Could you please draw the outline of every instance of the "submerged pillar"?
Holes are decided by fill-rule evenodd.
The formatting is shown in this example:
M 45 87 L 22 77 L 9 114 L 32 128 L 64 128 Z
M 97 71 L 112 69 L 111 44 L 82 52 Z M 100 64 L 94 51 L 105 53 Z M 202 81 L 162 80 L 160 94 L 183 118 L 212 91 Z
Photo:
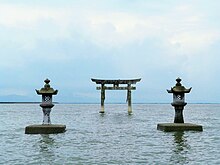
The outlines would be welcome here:
M 128 114 L 132 114 L 132 109 L 131 96 L 131 84 L 128 84 L 127 96 L 128 108 Z
M 104 108 L 105 94 L 105 86 L 103 83 L 101 86 L 101 108 L 100 113 L 104 113 Z

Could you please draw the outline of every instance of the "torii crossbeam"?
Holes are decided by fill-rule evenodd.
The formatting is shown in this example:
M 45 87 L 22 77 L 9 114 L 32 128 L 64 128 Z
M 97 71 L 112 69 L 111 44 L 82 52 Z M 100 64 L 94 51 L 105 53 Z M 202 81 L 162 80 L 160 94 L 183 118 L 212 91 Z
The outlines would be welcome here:
M 105 90 L 127 90 L 127 94 L 128 110 L 128 114 L 130 114 L 132 113 L 131 100 L 131 90 L 136 90 L 136 87 L 132 86 L 132 84 L 135 84 L 141 80 L 141 78 L 137 79 L 131 79 L 123 80 L 119 79 L 115 80 L 99 79 L 92 79 L 94 78 L 90 79 L 97 84 L 98 84 L 102 85 L 96 88 L 97 90 L 101 90 L 101 108 L 100 113 L 104 113 L 104 106 L 105 94 Z M 127 86 L 118 86 L 121 84 L 127 84 Z M 107 84 L 111 84 L 113 86 L 104 86 Z

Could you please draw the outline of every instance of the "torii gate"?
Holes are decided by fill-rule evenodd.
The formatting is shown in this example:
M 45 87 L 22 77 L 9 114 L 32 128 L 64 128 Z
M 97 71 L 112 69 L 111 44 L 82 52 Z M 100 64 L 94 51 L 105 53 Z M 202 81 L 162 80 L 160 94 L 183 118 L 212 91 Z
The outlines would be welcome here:
M 141 80 L 141 78 L 137 79 L 120 80 L 120 79 L 117 80 L 95 79 L 92 78 L 91 80 L 97 84 L 101 84 L 101 86 L 95 88 L 98 90 L 101 90 L 101 108 L 100 113 L 104 113 L 104 106 L 105 94 L 105 90 L 127 90 L 127 94 L 128 110 L 128 114 L 130 114 L 132 113 L 131 100 L 131 90 L 136 90 L 136 87 L 132 86 L 132 84 L 135 84 Z M 121 86 L 123 87 L 118 86 L 121 84 L 127 84 L 127 86 Z M 105 86 L 105 84 L 111 84 L 114 86 Z

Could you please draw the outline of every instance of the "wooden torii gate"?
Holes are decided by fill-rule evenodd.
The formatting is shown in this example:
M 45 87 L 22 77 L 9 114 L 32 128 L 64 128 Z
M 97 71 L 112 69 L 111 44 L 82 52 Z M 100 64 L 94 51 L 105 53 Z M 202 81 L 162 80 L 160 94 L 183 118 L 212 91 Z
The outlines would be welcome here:
M 130 114 L 132 113 L 131 100 L 131 90 L 136 90 L 136 87 L 132 86 L 132 84 L 135 84 L 141 80 L 141 78 L 137 79 L 120 80 L 120 79 L 117 80 L 95 79 L 92 78 L 91 80 L 97 84 L 99 84 L 102 86 L 96 87 L 97 90 L 101 90 L 101 108 L 100 113 L 104 113 L 104 106 L 105 94 L 105 90 L 127 90 L 127 94 L 128 110 L 128 114 Z M 127 84 L 127 86 L 118 86 L 121 84 Z M 104 86 L 107 84 L 111 84 L 114 86 Z

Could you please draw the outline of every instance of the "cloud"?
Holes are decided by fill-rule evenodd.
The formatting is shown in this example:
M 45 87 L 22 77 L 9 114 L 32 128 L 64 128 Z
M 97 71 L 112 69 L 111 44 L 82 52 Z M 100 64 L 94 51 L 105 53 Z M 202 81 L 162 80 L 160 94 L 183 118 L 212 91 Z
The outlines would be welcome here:
M 80 97 L 80 91 L 76 90 L 82 89 L 83 83 L 89 81 L 89 77 L 107 77 L 111 78 L 118 77 L 122 78 L 131 77 L 141 77 L 154 87 L 150 87 L 156 91 L 161 82 L 158 78 L 167 79 L 177 76 L 182 76 L 196 82 L 201 81 L 201 72 L 207 77 L 212 79 L 216 73 L 216 69 L 219 49 L 219 42 L 220 38 L 219 29 L 220 24 L 215 20 L 217 14 L 212 14 L 210 9 L 205 2 L 193 1 L 176 2 L 170 1 L 166 2 L 138 1 L 85 1 L 77 1 L 59 2 L 57 6 L 53 1 L 42 2 L 37 5 L 28 1 L 9 3 L 0 3 L 0 52 L 1 56 L 0 65 L 2 75 L 10 77 L 9 79 L 3 81 L 6 83 L 13 79 L 25 79 L 25 77 L 38 78 L 49 76 L 61 83 L 68 78 L 70 82 L 63 83 L 62 89 L 68 91 L 71 86 L 77 94 L 78 93 L 76 97 Z M 12 85 L 6 89 L 14 89 Z M 34 82 L 25 82 L 27 85 Z M 73 81 L 77 77 L 78 82 Z M 74 88 L 78 84 L 80 87 Z M 163 82 L 169 82 L 164 79 Z
M 0 7 L 0 24 L 7 27 L 15 27 L 24 29 L 33 28 L 40 19 L 47 19 L 51 18 L 51 11 L 41 10 L 30 7 L 24 6 L 9 5 L 1 4 Z M 54 12 L 53 15 L 55 14 Z
M 81 41 L 89 41 L 94 43 L 98 46 L 106 48 L 119 48 L 130 44 L 131 43 L 140 43 L 149 38 L 156 38 L 164 41 L 170 43 L 170 46 L 175 48 L 179 46 L 183 51 L 187 49 L 190 53 L 198 50 L 206 44 L 207 40 L 211 43 L 215 41 L 219 36 L 217 29 L 213 29 L 206 26 L 206 29 L 200 30 L 206 22 L 203 21 L 203 15 L 200 11 L 196 11 L 195 6 L 182 4 L 184 5 L 171 6 L 171 9 L 160 15 L 154 15 L 146 12 L 146 14 L 140 13 L 135 13 L 131 11 L 120 11 L 110 10 L 106 11 L 100 10 L 97 11 L 96 8 L 82 9 L 84 8 L 79 9 L 74 6 L 68 7 L 36 7 L 24 5 L 4 5 L 0 5 L 0 25 L 7 28 L 18 29 L 17 32 L 23 32 L 23 41 L 21 36 L 18 35 L 19 39 L 13 38 L 18 42 L 22 42 L 21 49 L 33 49 L 37 43 L 37 39 L 51 41 L 62 39 L 74 39 L 76 35 L 80 35 Z
M 154 57 L 154 53 L 148 53 L 146 52 L 157 50 L 163 50 L 163 52 L 159 51 L 155 53 L 157 57 L 161 57 L 165 60 L 170 58 L 173 60 L 167 60 L 168 65 L 176 65 L 185 58 L 185 63 L 183 67 L 187 66 L 186 62 L 192 58 L 191 56 L 199 56 L 199 53 L 210 47 L 214 43 L 219 40 L 219 36 L 218 27 L 209 27 L 204 13 L 200 11 L 192 4 L 184 4 L 174 4 L 169 6 L 171 10 L 163 10 L 160 14 L 153 12 L 144 11 L 122 10 L 122 11 L 113 9 L 103 10 L 99 6 L 99 9 L 93 7 L 88 8 L 81 4 L 69 6 L 64 5 L 58 6 L 43 6 L 4 4 L 0 4 L 0 32 L 4 37 L 0 39 L 1 45 L 8 45 L 4 53 L 4 60 L 12 61 L 11 59 L 17 59 L 13 61 L 20 61 L 19 59 L 39 59 L 58 61 L 74 59 L 78 57 L 86 56 L 91 59 L 95 53 L 87 55 L 81 51 L 76 50 L 79 53 L 73 53 L 75 50 L 80 48 L 83 50 L 87 45 L 91 45 L 97 49 L 109 51 L 116 50 L 112 55 L 117 54 L 118 61 L 125 59 L 127 55 L 121 51 L 128 49 L 127 53 L 134 58 L 126 58 L 128 64 L 132 64 L 135 58 L 137 63 L 141 63 L 140 68 L 148 63 L 147 61 L 155 61 Z M 136 52 L 129 51 L 133 46 L 136 47 Z M 16 50 L 16 55 L 9 51 L 8 49 Z M 25 65 L 21 60 L 18 64 Z M 139 59 L 147 59 L 146 62 Z M 4 51 L 4 46 L 1 51 Z

